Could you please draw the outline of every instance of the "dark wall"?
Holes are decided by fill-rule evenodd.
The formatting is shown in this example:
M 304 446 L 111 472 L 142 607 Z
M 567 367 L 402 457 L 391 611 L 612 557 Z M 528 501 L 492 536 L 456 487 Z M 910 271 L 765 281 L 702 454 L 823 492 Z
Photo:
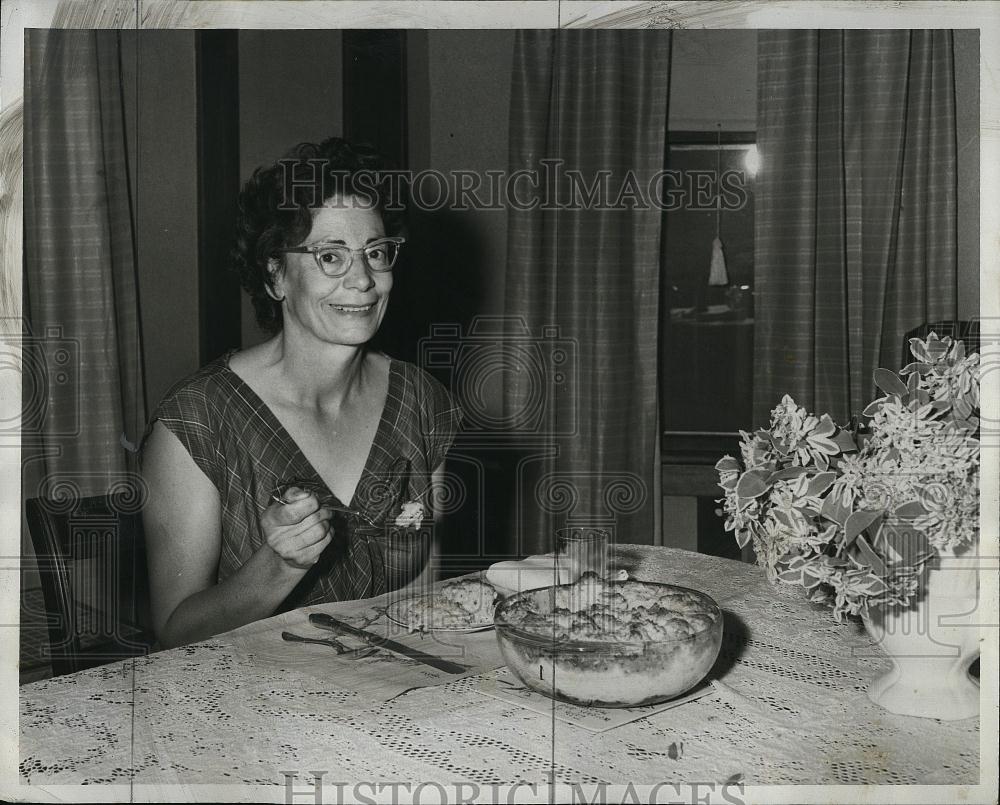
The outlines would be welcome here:
M 715 131 L 718 123 L 724 131 L 748 131 L 756 129 L 757 73 L 757 32 L 753 30 L 684 30 L 673 32 L 671 43 L 671 66 L 668 128 L 672 131 Z
M 407 36 L 408 163 L 415 176 L 431 168 L 438 172 L 503 170 L 507 168 L 508 122 L 513 31 L 408 31 Z M 417 360 L 417 340 L 428 335 L 433 324 L 456 324 L 465 329 L 478 314 L 502 314 L 507 243 L 506 210 L 453 210 L 453 196 L 442 209 L 422 210 L 412 204 L 409 213 L 410 235 L 387 320 L 390 336 L 385 347 L 402 359 Z
M 341 32 L 336 30 L 241 30 L 239 36 L 240 175 L 244 182 L 256 167 L 276 161 L 291 147 L 302 141 L 315 142 L 343 132 L 342 53 Z M 248 298 L 242 293 L 242 327 L 243 345 L 248 346 L 263 340 L 265 336 L 257 327 Z
M 139 289 L 148 406 L 150 413 L 164 394 L 176 381 L 199 367 L 196 107 L 195 32 L 182 30 L 148 30 L 140 32 L 123 31 L 123 69 L 125 73 L 126 126 L 133 165 Z

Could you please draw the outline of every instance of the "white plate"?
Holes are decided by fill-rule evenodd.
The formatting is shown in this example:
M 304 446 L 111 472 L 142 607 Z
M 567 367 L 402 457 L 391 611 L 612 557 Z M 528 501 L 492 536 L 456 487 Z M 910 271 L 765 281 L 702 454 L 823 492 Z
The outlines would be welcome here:
M 388 620 L 411 631 L 434 632 L 467 633 L 482 631 L 493 628 L 494 624 L 492 618 L 487 622 L 470 624 L 459 626 L 448 626 L 436 627 L 420 623 L 411 623 L 404 616 L 405 607 L 412 601 L 424 598 L 433 598 L 432 594 L 393 601 L 386 609 L 386 616 Z

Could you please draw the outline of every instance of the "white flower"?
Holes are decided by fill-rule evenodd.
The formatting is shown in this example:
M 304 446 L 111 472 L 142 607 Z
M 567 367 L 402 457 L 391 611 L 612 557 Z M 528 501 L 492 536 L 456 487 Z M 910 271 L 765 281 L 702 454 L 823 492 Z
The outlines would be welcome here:
M 934 551 L 974 543 L 979 533 L 979 402 L 978 355 L 965 356 L 963 344 L 931 335 L 926 341 L 911 341 L 916 362 L 901 370 L 901 377 L 877 374 L 876 383 L 889 393 L 865 409 L 871 419 L 871 436 L 859 445 L 839 431 L 829 415 L 813 415 L 786 395 L 772 411 L 770 429 L 741 433 L 740 454 L 743 463 L 727 455 L 717 463 L 726 531 L 733 532 L 740 547 L 751 544 L 769 579 L 803 585 L 811 600 L 829 602 L 837 620 L 882 606 L 904 605 L 914 596 L 923 565 Z M 901 527 L 920 533 L 930 551 L 903 558 L 895 549 L 893 538 Z M 896 530 L 889 533 L 878 524 L 892 522 Z
M 808 535 L 811 527 L 812 514 L 807 514 L 808 510 L 819 511 L 822 506 L 821 497 L 808 495 L 809 477 L 804 475 L 795 480 L 776 482 L 772 487 L 769 498 L 772 508 L 770 513 L 789 530 L 788 537 L 797 540 L 802 540 Z
M 843 505 L 852 508 L 854 504 L 863 494 L 867 470 L 865 458 L 860 454 L 844 454 L 837 466 L 838 476 L 833 485 L 830 493 L 836 499 L 840 499 Z
M 403 504 L 401 511 L 394 522 L 396 526 L 405 528 L 418 527 L 423 520 L 425 516 L 423 504 L 419 501 L 411 501 Z

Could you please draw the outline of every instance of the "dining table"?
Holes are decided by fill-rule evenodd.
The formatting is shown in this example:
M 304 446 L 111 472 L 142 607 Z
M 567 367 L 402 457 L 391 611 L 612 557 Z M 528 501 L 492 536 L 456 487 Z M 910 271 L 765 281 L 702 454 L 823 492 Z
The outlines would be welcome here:
M 808 601 L 801 588 L 771 581 L 754 565 L 662 546 L 620 544 L 613 547 L 614 564 L 636 580 L 676 584 L 708 593 L 723 610 L 724 630 L 720 655 L 697 693 L 678 702 L 623 710 L 577 707 L 526 691 L 506 668 L 494 631 L 413 633 L 386 617 L 394 596 L 326 604 L 286 612 L 200 642 L 21 686 L 19 777 L 23 784 L 235 785 L 275 786 L 305 802 L 310 785 L 342 786 L 377 781 L 393 785 L 434 784 L 460 793 L 514 785 L 646 786 L 675 781 L 713 786 L 810 785 L 978 785 L 980 781 L 979 718 L 948 722 L 895 715 L 872 703 L 866 695 L 867 682 L 890 667 L 887 658 L 857 622 L 834 620 L 830 609 Z M 315 637 L 330 636 L 309 622 L 314 613 L 325 613 L 459 666 L 444 671 L 383 648 L 363 656 L 336 653 L 330 646 L 285 641 L 282 632 Z

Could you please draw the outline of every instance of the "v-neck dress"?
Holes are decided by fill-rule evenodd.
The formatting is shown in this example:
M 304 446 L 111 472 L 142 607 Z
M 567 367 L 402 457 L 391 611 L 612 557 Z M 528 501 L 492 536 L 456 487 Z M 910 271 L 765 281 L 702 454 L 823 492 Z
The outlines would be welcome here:
M 399 588 L 417 575 L 429 556 L 429 531 L 406 532 L 390 527 L 406 501 L 413 500 L 426 491 L 434 470 L 441 464 L 458 431 L 462 413 L 441 383 L 414 365 L 390 359 L 387 397 L 374 439 L 350 506 L 384 527 L 372 528 L 355 517 L 333 516 L 334 539 L 317 564 L 309 570 L 278 611 L 311 604 L 369 597 Z M 265 542 L 260 519 L 278 485 L 292 481 L 307 481 L 322 487 L 332 502 L 339 502 L 272 411 L 229 365 L 230 352 L 174 386 L 161 401 L 147 427 L 147 435 L 157 419 L 175 435 L 219 492 L 222 510 L 222 546 L 218 570 L 218 582 L 235 573 Z

